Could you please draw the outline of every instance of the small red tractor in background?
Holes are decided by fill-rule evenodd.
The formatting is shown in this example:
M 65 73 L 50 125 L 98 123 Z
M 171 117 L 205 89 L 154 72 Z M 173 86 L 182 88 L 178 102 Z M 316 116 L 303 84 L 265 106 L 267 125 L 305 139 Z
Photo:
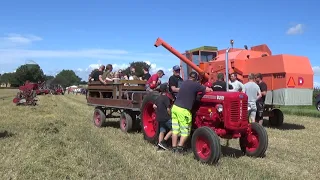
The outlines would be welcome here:
M 36 90 L 36 94 L 39 95 L 46 95 L 50 93 L 50 89 L 46 87 L 45 81 L 41 82 L 43 83 L 39 82 L 38 81 L 38 85 Z
M 14 103 L 17 105 L 30 105 L 34 106 L 37 104 L 37 100 L 36 98 L 37 94 L 36 92 L 38 88 L 38 84 L 36 83 L 32 83 L 28 81 L 26 81 L 26 83 L 22 86 L 19 87 L 19 91 L 16 96 L 13 100 L 13 104 Z
M 64 95 L 64 91 L 62 86 L 58 84 L 59 85 L 53 85 L 51 88 L 51 94 L 56 95 Z

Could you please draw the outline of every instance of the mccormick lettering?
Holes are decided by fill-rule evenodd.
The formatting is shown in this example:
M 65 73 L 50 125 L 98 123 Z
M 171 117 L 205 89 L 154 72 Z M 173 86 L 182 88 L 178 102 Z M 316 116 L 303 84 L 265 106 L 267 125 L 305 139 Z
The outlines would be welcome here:
M 217 95 L 219 96 L 211 95 L 204 95 L 203 98 L 211 99 L 224 100 L 224 96 L 221 96 Z

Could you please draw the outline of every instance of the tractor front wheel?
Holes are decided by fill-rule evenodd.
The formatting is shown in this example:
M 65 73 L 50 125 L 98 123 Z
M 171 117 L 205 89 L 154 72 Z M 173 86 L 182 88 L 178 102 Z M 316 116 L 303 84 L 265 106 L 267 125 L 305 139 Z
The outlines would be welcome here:
M 273 115 L 269 117 L 269 122 L 271 126 L 275 127 L 279 127 L 283 124 L 284 118 L 282 111 L 279 109 L 273 109 L 271 113 Z
M 243 153 L 244 152 L 247 156 L 256 157 L 262 157 L 264 156 L 268 146 L 268 137 L 267 132 L 263 126 L 258 123 L 255 122 L 250 124 L 251 127 L 248 133 L 242 135 L 239 140 L 240 147 Z
M 319 112 L 320 110 L 320 102 L 318 102 L 316 106 L 316 108 Z
M 132 118 L 128 113 L 124 112 L 122 112 L 120 116 L 120 129 L 124 132 L 130 132 L 128 131 L 132 130 L 132 126 L 133 122 Z
M 98 127 L 104 127 L 106 123 L 106 116 L 104 112 L 101 110 L 103 109 L 101 109 L 97 107 L 98 108 L 95 108 L 93 116 L 93 121 L 95 126 Z
M 216 133 L 211 129 L 208 127 L 204 126 L 197 129 L 195 131 L 192 136 L 191 144 L 194 155 L 197 160 L 203 163 L 211 164 L 215 164 L 219 161 L 221 154 L 221 149 L 220 140 Z

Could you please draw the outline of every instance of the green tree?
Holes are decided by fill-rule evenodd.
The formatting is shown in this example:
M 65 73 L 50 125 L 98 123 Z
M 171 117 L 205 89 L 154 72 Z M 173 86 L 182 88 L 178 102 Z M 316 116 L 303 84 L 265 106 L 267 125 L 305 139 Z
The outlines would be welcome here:
M 16 77 L 16 74 L 14 73 L 5 73 L 1 75 L 0 79 L 0 83 L 5 83 L 7 87 L 10 83 L 12 85 L 10 86 L 16 87 L 20 85 Z
M 128 67 L 122 72 L 127 75 L 131 74 L 130 73 L 130 70 L 132 67 L 135 68 L 136 76 L 140 77 L 144 74 L 143 69 L 145 67 L 149 69 L 150 69 L 150 64 L 149 66 L 146 62 L 140 61 L 138 62 L 131 62 L 129 67 Z
M 81 78 L 77 76 L 73 70 L 62 70 L 61 72 L 56 75 L 55 79 L 57 79 L 57 80 L 62 82 L 61 85 L 65 87 L 68 86 L 74 85 L 78 85 L 81 81 Z
M 62 76 L 58 76 L 52 80 L 51 85 L 55 85 L 59 84 L 64 87 L 71 86 L 68 84 L 70 84 L 66 78 Z
M 45 81 L 44 80 L 45 77 L 43 71 L 38 64 L 27 64 L 19 66 L 15 73 L 16 77 L 17 80 L 20 85 L 25 83 L 28 79 L 31 82 Z
M 54 76 L 48 75 L 44 75 L 45 82 L 46 81 L 56 78 Z

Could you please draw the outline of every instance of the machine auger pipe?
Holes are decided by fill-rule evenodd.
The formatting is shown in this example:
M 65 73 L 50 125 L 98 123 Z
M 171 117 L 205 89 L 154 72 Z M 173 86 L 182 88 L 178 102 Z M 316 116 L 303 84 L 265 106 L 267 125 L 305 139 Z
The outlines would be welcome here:
M 200 68 L 195 64 L 187 58 L 180 53 L 180 52 L 175 49 L 170 45 L 160 38 L 157 38 L 156 42 L 155 42 L 154 46 L 157 47 L 161 45 L 166 49 L 176 56 L 177 57 L 184 62 L 193 69 L 201 76 L 205 79 L 202 80 L 207 81 L 209 79 L 209 75 L 203 70 Z

